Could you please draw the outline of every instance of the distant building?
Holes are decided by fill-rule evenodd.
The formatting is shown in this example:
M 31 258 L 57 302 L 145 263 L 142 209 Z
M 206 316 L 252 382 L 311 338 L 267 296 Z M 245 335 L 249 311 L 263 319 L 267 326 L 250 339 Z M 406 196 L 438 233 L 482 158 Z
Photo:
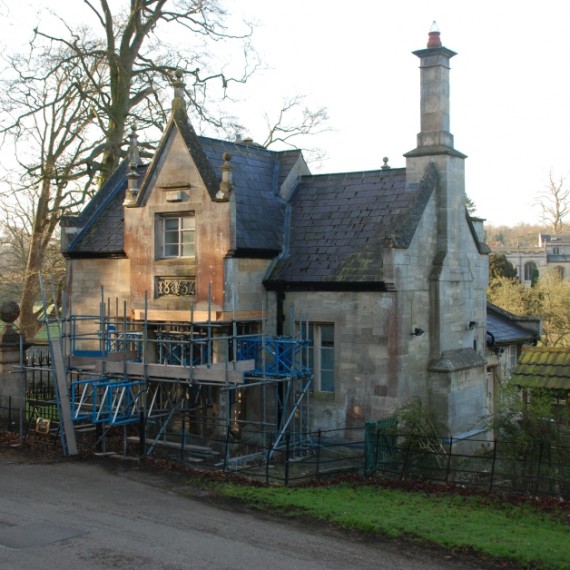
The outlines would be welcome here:
M 509 262 L 516 268 L 521 282 L 529 285 L 545 271 L 553 270 L 557 272 L 563 280 L 570 281 L 570 234 L 538 234 L 536 246 L 506 246 L 499 242 L 489 244 L 493 253 L 504 254 Z

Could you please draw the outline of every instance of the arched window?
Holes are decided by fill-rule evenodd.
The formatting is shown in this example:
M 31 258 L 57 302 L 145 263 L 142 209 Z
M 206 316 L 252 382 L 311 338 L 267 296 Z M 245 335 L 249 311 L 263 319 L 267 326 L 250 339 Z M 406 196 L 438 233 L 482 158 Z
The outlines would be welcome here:
M 536 265 L 534 262 L 530 261 L 531 262 L 526 262 L 524 266 L 524 280 L 527 281 L 531 281 L 535 280 L 538 276 L 538 270 Z

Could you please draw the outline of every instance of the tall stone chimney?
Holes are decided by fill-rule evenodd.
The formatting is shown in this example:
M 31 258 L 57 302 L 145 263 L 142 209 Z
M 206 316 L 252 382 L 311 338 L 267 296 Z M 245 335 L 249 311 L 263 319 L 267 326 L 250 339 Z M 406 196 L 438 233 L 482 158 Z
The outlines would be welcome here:
M 413 156 L 447 153 L 465 157 L 454 149 L 453 136 L 450 131 L 450 88 L 449 75 L 451 58 L 457 54 L 442 45 L 439 31 L 434 21 L 428 36 L 427 48 L 413 52 L 420 60 L 420 85 L 421 89 L 420 112 L 421 130 L 417 137 L 417 148 L 405 156 Z
M 406 154 L 406 189 L 414 191 L 430 167 L 436 167 L 438 181 L 433 197 L 434 208 L 430 215 L 436 231 L 436 247 L 430 275 L 430 348 L 433 358 L 437 359 L 443 351 L 457 346 L 458 340 L 463 338 L 464 321 L 473 312 L 471 307 L 467 307 L 471 279 L 465 253 L 468 249 L 468 242 L 473 239 L 467 232 L 465 196 L 465 155 L 454 149 L 454 141 L 450 129 L 450 59 L 457 54 L 442 45 L 439 31 L 434 23 L 429 33 L 426 48 L 413 52 L 420 60 L 420 91 L 421 130 L 417 137 L 417 147 Z M 453 309 L 449 306 L 453 298 L 458 306 Z M 460 290 L 454 290 L 455 284 L 461 284 Z M 477 322 L 485 318 L 478 315 Z M 459 315 L 455 320 L 455 312 Z

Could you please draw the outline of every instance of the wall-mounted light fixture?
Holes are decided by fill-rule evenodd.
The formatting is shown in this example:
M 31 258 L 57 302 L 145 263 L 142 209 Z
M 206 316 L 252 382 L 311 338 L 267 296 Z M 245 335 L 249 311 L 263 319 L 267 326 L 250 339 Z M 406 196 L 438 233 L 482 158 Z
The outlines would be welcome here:
M 473 321 L 473 320 L 468 322 L 468 328 L 469 330 L 473 330 L 477 325 L 478 324 L 477 321 Z
M 417 327 L 416 326 L 410 334 L 412 336 L 420 336 L 424 334 L 424 330 L 420 328 Z

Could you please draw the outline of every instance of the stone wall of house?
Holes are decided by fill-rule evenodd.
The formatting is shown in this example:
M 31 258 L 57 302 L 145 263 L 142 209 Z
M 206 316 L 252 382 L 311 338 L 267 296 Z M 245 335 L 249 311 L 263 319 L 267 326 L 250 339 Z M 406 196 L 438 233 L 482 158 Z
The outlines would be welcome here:
M 368 293 L 358 292 L 286 292 L 284 305 L 285 331 L 290 329 L 289 316 L 294 313 L 296 321 L 334 325 L 335 393 L 314 391 L 311 397 L 311 429 L 332 429 L 344 427 L 361 427 L 366 419 L 388 417 L 399 402 L 398 379 L 401 374 L 406 372 L 409 362 L 400 345 L 399 339 L 398 294 L 375 292 Z
M 438 157 L 426 156 L 407 160 L 412 165 L 411 180 L 434 160 L 439 176 L 437 191 L 430 200 L 409 250 L 409 255 L 420 261 L 424 255 L 429 256 L 430 266 L 418 271 L 420 264 L 410 265 L 408 276 L 398 286 L 421 304 L 426 303 L 429 340 L 429 357 L 421 364 L 423 371 L 418 370 L 418 378 L 425 378 L 425 390 L 430 405 L 438 414 L 452 435 L 467 433 L 481 423 L 481 417 L 487 413 L 489 389 L 485 363 L 486 343 L 486 291 L 488 280 L 488 255 L 480 252 L 465 215 L 464 186 L 464 160 L 460 157 L 443 155 Z M 428 288 L 414 292 L 411 286 L 415 282 L 419 285 L 423 279 Z M 415 390 L 404 388 L 403 392 L 409 393 Z M 424 329 L 425 323 L 419 323 Z
M 66 289 L 66 294 L 68 295 L 67 308 L 73 315 L 99 315 L 101 301 L 110 306 L 113 317 L 118 304 L 119 316 L 123 315 L 124 302 L 127 301 L 127 316 L 130 316 L 130 267 L 128 259 L 106 259 L 73 259 L 68 262 L 68 274 L 73 280 Z
M 225 293 L 224 308 L 227 312 L 235 309 L 241 311 L 252 311 L 259 312 L 267 307 L 266 292 L 263 286 L 262 282 L 271 261 L 264 259 L 238 258 L 227 258 L 224 263 L 224 274 L 225 278 L 224 289 Z

